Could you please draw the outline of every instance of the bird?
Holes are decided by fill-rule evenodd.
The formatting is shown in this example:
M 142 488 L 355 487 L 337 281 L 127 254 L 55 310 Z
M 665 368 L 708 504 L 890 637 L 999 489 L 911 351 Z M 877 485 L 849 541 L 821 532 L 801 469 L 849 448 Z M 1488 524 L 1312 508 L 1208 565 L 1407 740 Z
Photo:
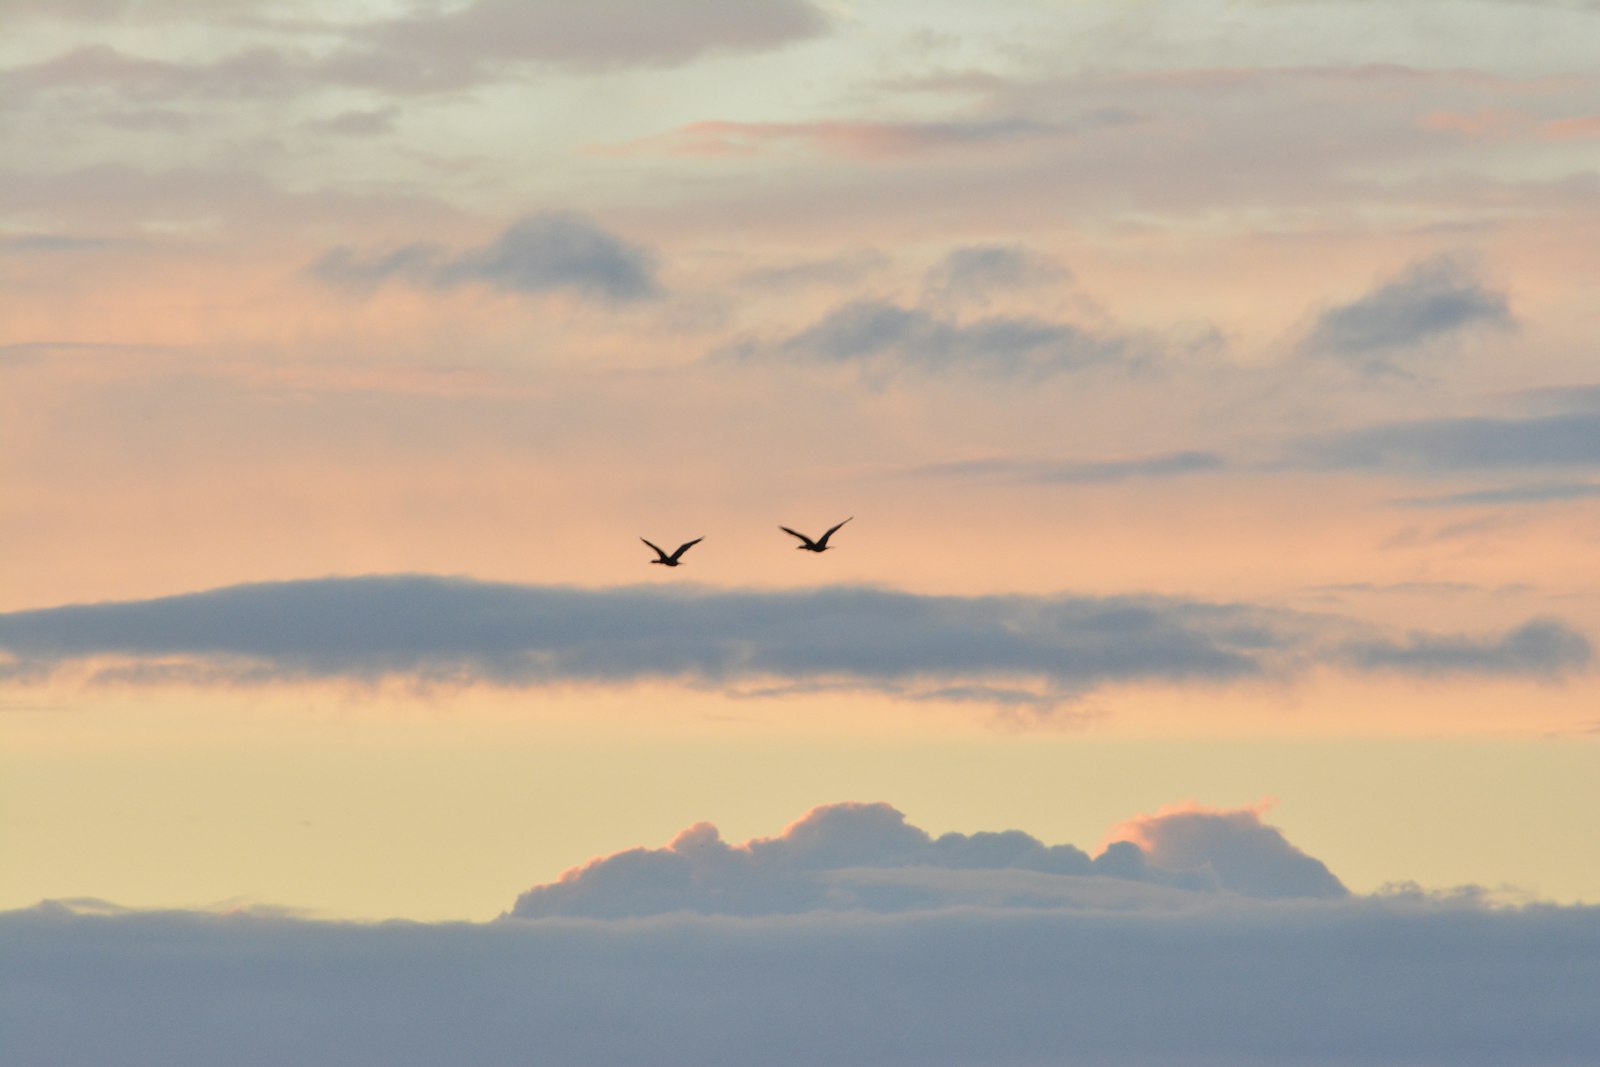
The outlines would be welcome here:
M 641 537 L 642 541 L 657 553 L 658 558 L 648 562 L 652 564 L 659 564 L 669 567 L 676 567 L 680 565 L 680 559 L 687 550 L 694 545 L 699 543 L 703 538 L 697 538 L 681 545 L 670 555 L 665 552 L 657 545 Z
M 819 553 L 827 551 L 829 538 L 846 523 L 851 521 L 852 516 L 830 528 L 819 538 L 814 541 L 805 535 L 785 526 L 780 526 L 781 530 L 801 540 L 802 544 L 796 546 L 797 550 L 804 550 Z

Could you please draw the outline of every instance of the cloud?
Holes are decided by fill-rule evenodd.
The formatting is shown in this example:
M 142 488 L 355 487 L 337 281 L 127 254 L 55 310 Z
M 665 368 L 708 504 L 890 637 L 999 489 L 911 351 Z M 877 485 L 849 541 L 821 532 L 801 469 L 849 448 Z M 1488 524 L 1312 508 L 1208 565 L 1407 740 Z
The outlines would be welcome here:
M 1291 453 L 1297 463 L 1327 469 L 1378 469 L 1438 473 L 1493 469 L 1558 467 L 1589 468 L 1600 464 L 1600 413 L 1580 412 L 1516 418 L 1473 417 L 1429 419 L 1388 423 L 1332 434 L 1303 438 L 1291 444 Z
M 1560 620 L 1535 618 L 1501 635 L 1482 638 L 1415 633 L 1403 640 L 1364 640 L 1351 643 L 1346 650 L 1353 663 L 1361 670 L 1393 670 L 1416 674 L 1474 673 L 1549 677 L 1580 669 L 1593 662 L 1593 648 L 1587 638 Z
M 970 301 L 982 303 L 995 293 L 1068 282 L 1072 274 L 1050 258 L 1020 246 L 994 245 L 978 245 L 955 249 L 928 271 L 923 281 L 926 298 L 947 302 Z
M 475 283 L 510 293 L 534 294 L 566 289 L 617 303 L 640 300 L 660 294 L 653 257 L 648 251 L 621 239 L 577 214 L 548 212 L 522 218 L 486 245 L 453 252 L 432 243 L 411 244 L 385 252 L 364 255 L 347 246 L 334 249 L 309 266 L 310 274 L 328 283 L 349 288 L 373 287 L 394 279 L 422 287 L 443 290 Z
M 595 147 L 597 153 L 616 155 L 653 154 L 719 158 L 729 158 L 809 153 L 864 162 L 887 162 L 926 156 L 934 153 L 985 150 L 1011 143 L 1030 143 L 1061 136 L 1062 128 L 1021 118 L 985 118 L 959 120 L 900 122 L 833 120 L 787 123 L 708 120 L 690 123 L 663 134 Z
M 1122 338 L 1100 335 L 1068 323 L 1029 317 L 993 316 L 962 323 L 925 310 L 865 299 L 839 307 L 809 327 L 773 345 L 750 343 L 730 349 L 724 355 L 746 361 L 769 359 L 817 364 L 850 365 L 876 369 L 897 368 L 931 372 L 972 372 L 1036 379 L 1132 358 L 1133 346 Z
M 930 596 L 859 587 L 767 592 L 645 587 L 592 590 L 403 575 L 252 584 L 142 601 L 67 606 L 0 614 L 0 672 L 31 679 L 75 663 L 97 669 L 100 680 L 214 684 L 261 684 L 292 680 L 409 678 L 438 683 L 531 686 L 558 683 L 624 684 L 655 679 L 718 687 L 770 682 L 843 684 L 908 697 L 949 686 L 1026 684 L 1058 699 L 1117 683 L 1224 683 L 1243 679 L 1289 677 L 1313 662 L 1363 670 L 1557 677 L 1589 663 L 1588 641 L 1564 623 L 1542 619 L 1503 635 L 1421 634 L 1398 640 L 1354 621 L 1259 607 L 1154 597 Z
M 1340 357 L 1367 371 L 1397 370 L 1404 351 L 1477 325 L 1507 329 L 1516 323 L 1504 294 L 1491 290 L 1478 281 L 1467 263 L 1456 256 L 1437 256 L 1409 266 L 1398 278 L 1380 285 L 1351 302 L 1328 309 L 1320 315 L 1301 347 L 1310 353 Z
M 967 460 L 921 466 L 907 471 L 907 476 L 922 477 L 976 479 L 1045 484 L 1093 484 L 1114 483 L 1143 478 L 1172 477 L 1223 470 L 1227 464 L 1221 455 L 1206 451 L 1186 450 L 1130 459 L 1083 461 L 1028 460 L 1005 458 Z
M 1545 503 L 1596 498 L 1600 496 L 1600 484 L 1586 483 L 1542 483 L 1530 485 L 1498 487 L 1432 496 L 1408 498 L 1400 502 L 1409 506 L 1435 508 L 1493 506 Z
M 1178 871 L 1205 871 L 1215 878 L 1217 888 L 1251 897 L 1343 897 L 1348 892 L 1323 863 L 1293 847 L 1276 828 L 1262 824 L 1258 808 L 1214 812 L 1190 804 L 1137 818 L 1119 828 L 1113 836 L 1139 846 L 1155 869 Z
M 592 67 L 679 65 L 709 52 L 766 50 L 827 33 L 830 20 L 811 0 L 682 0 L 669 5 L 639 4 L 626 0 L 586 0 L 582 3 L 527 3 L 522 0 L 480 0 L 442 10 L 428 10 L 364 28 L 362 34 L 381 58 L 441 70 L 483 63 L 543 62 Z
M 927 836 L 885 804 L 820 807 L 777 836 L 728 847 L 710 826 L 692 827 L 665 849 L 624 852 L 588 865 L 518 902 L 520 911 L 547 914 L 485 923 L 328 922 L 261 907 L 228 912 L 134 911 L 95 901 L 53 902 L 0 914 L 0 1023 L 13 1067 L 66 1063 L 339 1067 L 548 1062 L 580 1067 L 641 1063 L 686 1067 L 759 1060 L 774 1067 L 826 1064 L 955 1067 L 1064 1061 L 1110 1067 L 1269 1067 L 1290 1062 L 1392 1067 L 1554 1067 L 1589 1063 L 1600 1036 L 1591 993 L 1600 974 L 1600 907 L 1492 906 L 1481 892 L 1430 893 L 1411 887 L 1375 897 L 1349 897 L 1252 813 L 1184 810 L 1137 821 L 1157 851 L 1120 841 L 1095 860 L 1013 831 Z M 1206 887 L 1182 890 L 1099 868 L 1179 855 L 1199 861 Z M 1223 873 L 1266 886 L 1266 899 L 1216 884 Z
M 829 19 L 809 0 L 679 0 L 671 5 L 637 4 L 624 0 L 589 0 L 585 3 L 482 0 L 452 6 L 424 5 L 401 17 L 337 21 L 312 7 L 299 19 L 276 6 L 245 0 L 227 5 L 192 2 L 141 4 L 115 0 L 73 0 L 73 5 L 48 5 L 57 17 L 99 22 L 125 18 L 143 22 L 198 23 L 215 32 L 220 24 L 247 31 L 271 30 L 277 39 L 290 38 L 294 46 L 251 44 L 206 61 L 151 59 L 97 43 L 1 72 L 0 81 L 15 91 L 91 90 L 130 92 L 147 99 L 207 99 L 217 94 L 281 96 L 334 88 L 353 88 L 413 94 L 453 91 L 517 77 L 541 65 L 586 70 L 680 65 L 708 53 L 762 51 L 827 33 Z
M 623 918 L 683 912 L 751 916 L 829 911 L 922 911 L 965 906 L 1036 909 L 1103 906 L 1113 892 L 1097 882 L 1107 877 L 1196 892 L 1227 892 L 1259 898 L 1342 897 L 1347 890 L 1322 864 L 1291 847 L 1276 830 L 1262 825 L 1254 811 L 1208 812 L 1195 809 L 1147 818 L 1138 823 L 1139 840 L 1113 843 L 1096 860 L 1072 845 L 1048 846 L 1020 831 L 945 834 L 937 838 L 907 823 L 902 813 L 884 803 L 845 803 L 817 807 L 776 836 L 729 846 L 710 823 L 689 827 L 662 849 L 635 849 L 596 859 L 520 896 L 508 915 L 514 918 Z

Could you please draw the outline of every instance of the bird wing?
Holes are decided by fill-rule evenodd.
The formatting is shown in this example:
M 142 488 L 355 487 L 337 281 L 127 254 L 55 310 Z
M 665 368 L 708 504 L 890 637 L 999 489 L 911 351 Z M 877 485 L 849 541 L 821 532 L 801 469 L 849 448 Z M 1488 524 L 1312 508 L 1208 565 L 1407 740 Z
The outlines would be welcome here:
M 780 526 L 781 530 L 801 540 L 805 546 L 813 546 L 817 543 L 812 541 L 809 537 L 785 526 Z
M 851 520 L 852 516 L 829 529 L 818 541 L 818 545 L 825 545 L 830 537 L 840 528 Z
M 679 546 L 669 559 L 677 560 L 683 555 L 686 550 L 703 540 L 703 537 L 694 539 Z
M 657 553 L 660 558 L 664 560 L 670 558 L 660 547 L 649 541 L 641 537 L 640 539 Z

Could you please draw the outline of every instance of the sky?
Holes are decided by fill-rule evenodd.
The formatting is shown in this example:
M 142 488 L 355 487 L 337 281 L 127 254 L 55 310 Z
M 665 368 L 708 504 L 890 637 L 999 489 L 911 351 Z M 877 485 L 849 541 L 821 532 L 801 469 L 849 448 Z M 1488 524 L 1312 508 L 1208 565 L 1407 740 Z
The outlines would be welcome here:
M 0 0 L 0 916 L 4 1013 L 17 1062 L 160 1062 L 499 1063 L 536 1045 L 573 1064 L 656 1059 L 746 1063 L 751 1040 L 802 1063 L 1355 1063 L 1582 1063 L 1600 1035 L 1572 991 L 1600 973 L 1600 316 L 1592 292 L 1600 267 L 1600 5 L 1586 0 L 678 0 Z M 819 555 L 779 527 L 814 536 L 848 518 Z M 642 541 L 691 547 L 668 569 Z

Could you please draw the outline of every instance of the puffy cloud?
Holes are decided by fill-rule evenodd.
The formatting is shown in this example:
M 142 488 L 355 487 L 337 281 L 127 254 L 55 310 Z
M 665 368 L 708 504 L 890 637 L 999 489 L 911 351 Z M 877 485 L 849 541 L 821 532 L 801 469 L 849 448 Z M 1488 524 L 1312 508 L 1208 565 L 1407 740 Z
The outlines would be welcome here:
M 507 292 L 529 294 L 569 289 L 611 301 L 634 301 L 659 294 L 652 254 L 602 229 L 578 214 L 551 212 L 522 218 L 486 245 L 452 252 L 436 244 L 419 243 L 365 256 L 348 247 L 335 248 L 309 267 L 315 277 L 333 284 L 350 287 L 370 287 L 395 279 L 430 288 L 448 289 L 467 284 L 481 284 Z
M 1322 862 L 1302 852 L 1289 843 L 1278 829 L 1262 824 L 1259 809 L 1212 811 L 1188 804 L 1139 818 L 1120 827 L 1115 836 L 1140 846 L 1154 868 L 1172 870 L 1202 870 L 1212 875 L 1221 889 L 1252 897 L 1343 897 L 1348 891 Z
M 873 368 L 901 368 L 932 372 L 975 372 L 1027 378 L 1040 378 L 1131 358 L 1133 346 L 1122 338 L 1098 334 L 1068 323 L 1023 316 L 991 316 L 963 323 L 923 309 L 864 299 L 838 307 L 814 324 L 774 345 L 746 344 L 729 350 L 729 356 L 750 361 L 769 359 Z
M 774 837 L 729 846 L 710 823 L 690 827 L 662 849 L 634 849 L 592 861 L 521 895 L 508 916 L 516 918 L 584 917 L 609 919 L 680 912 L 747 916 L 857 910 L 900 912 L 967 906 L 1030 909 L 1101 907 L 1114 896 L 1099 880 L 1113 878 L 1192 892 L 1224 891 L 1258 898 L 1343 897 L 1347 890 L 1321 863 L 1295 849 L 1252 811 L 1210 812 L 1194 809 L 1147 818 L 1129 826 L 1137 841 L 1115 842 L 1095 859 L 1072 845 L 1048 846 L 1020 831 L 932 835 L 906 823 L 903 814 L 887 804 L 846 803 L 818 807 Z
M 766 592 L 647 587 L 601 590 L 500 584 L 424 576 L 373 576 L 244 585 L 143 601 L 68 606 L 0 614 L 0 669 L 15 676 L 38 676 L 73 661 L 122 660 L 125 665 L 102 678 L 179 682 L 262 683 L 286 679 L 408 677 L 441 682 L 535 685 L 557 682 L 621 683 L 660 678 L 721 687 L 753 682 L 838 683 L 905 696 L 977 682 L 1031 683 L 1061 698 L 1108 684 L 1146 681 L 1211 683 L 1288 674 L 1318 661 L 1360 670 L 1473 673 L 1549 678 L 1578 669 L 1592 658 L 1586 638 L 1561 622 L 1544 620 L 1500 636 L 1425 634 L 1398 640 L 1352 621 L 1266 608 L 1152 597 L 929 596 L 858 587 Z
M 1504 294 L 1485 287 L 1462 259 L 1450 256 L 1437 256 L 1412 265 L 1397 278 L 1380 285 L 1351 302 L 1328 309 L 1320 315 L 1302 347 L 1311 353 L 1341 357 L 1369 371 L 1397 370 L 1404 350 L 1476 326 L 1510 328 L 1515 322 Z

